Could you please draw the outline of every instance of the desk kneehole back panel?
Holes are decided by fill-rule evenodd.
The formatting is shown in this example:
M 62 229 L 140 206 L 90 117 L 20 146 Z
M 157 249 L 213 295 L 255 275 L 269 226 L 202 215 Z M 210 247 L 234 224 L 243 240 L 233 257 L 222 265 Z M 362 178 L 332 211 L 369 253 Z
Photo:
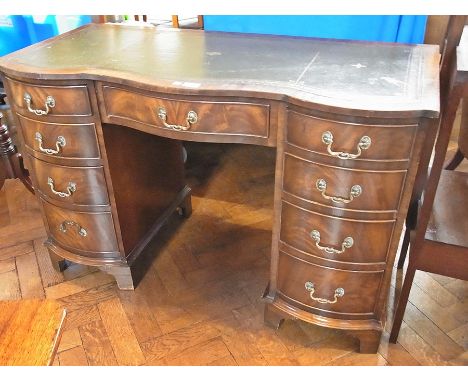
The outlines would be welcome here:
M 438 113 L 438 47 L 376 44 L 311 39 L 183 31 L 178 32 L 110 25 L 91 25 L 0 59 L 0 67 L 24 145 L 24 157 L 41 204 L 48 235 L 47 245 L 52 258 L 59 268 L 68 260 L 96 266 L 114 275 L 121 289 L 134 289 L 133 263 L 176 208 L 190 216 L 190 189 L 185 185 L 182 140 L 274 146 L 277 150 L 270 281 L 265 292 L 265 323 L 277 327 L 284 318 L 295 318 L 326 327 L 341 329 L 360 338 L 361 352 L 376 352 L 384 325 L 392 267 L 417 172 L 421 149 L 432 144 Z M 122 42 L 133 59 L 131 63 L 109 59 L 106 52 L 114 52 Z M 201 51 L 187 57 L 193 45 Z M 79 56 L 66 53 L 77 49 L 84 50 Z M 130 47 L 125 41 L 134 40 Z

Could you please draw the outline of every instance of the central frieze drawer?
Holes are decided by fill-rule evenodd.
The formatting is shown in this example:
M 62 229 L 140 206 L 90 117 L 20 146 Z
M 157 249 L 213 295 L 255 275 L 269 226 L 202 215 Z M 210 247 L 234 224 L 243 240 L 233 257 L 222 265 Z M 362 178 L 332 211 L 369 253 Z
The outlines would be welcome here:
M 11 90 L 10 92 L 13 96 L 13 100 L 9 101 L 14 104 L 15 110 L 20 111 L 22 115 L 37 116 L 92 116 L 92 111 L 87 85 L 68 85 L 54 86 L 34 84 L 29 84 L 9 79 L 6 80 Z
M 296 146 L 316 153 L 335 157 L 351 155 L 355 157 L 347 159 L 366 160 L 393 161 L 408 160 L 411 153 L 417 125 L 384 125 L 356 124 L 327 120 L 295 112 L 289 110 L 286 136 L 287 142 Z
M 94 213 L 73 211 L 57 207 L 43 200 L 42 202 L 46 219 L 49 227 L 49 233 L 55 241 L 69 250 L 75 250 L 89 252 L 119 252 L 113 221 L 112 216 L 110 212 Z
M 109 205 L 109 202 L 103 167 L 74 167 L 54 165 L 37 159 L 32 159 L 30 162 L 40 192 L 52 199 L 62 202 L 70 203 L 70 205 L 91 206 L 102 206 Z
M 238 135 L 267 138 L 269 134 L 269 104 L 233 102 L 182 100 L 146 95 L 124 89 L 103 85 L 102 90 L 104 101 L 105 115 L 112 121 L 124 120 L 141 123 L 161 128 L 192 133 L 198 133 L 222 135 Z
M 406 171 L 392 171 L 384 172 L 347 169 L 319 164 L 301 159 L 285 153 L 284 166 L 284 176 L 283 189 L 287 192 L 307 200 L 329 206 L 354 210 L 373 211 L 394 211 L 398 209 L 402 186 L 406 175 Z
M 340 262 L 353 263 L 382 263 L 386 261 L 387 253 L 394 226 L 394 221 L 366 221 L 332 217 L 308 211 L 283 201 L 282 206 L 280 240 L 297 249 L 311 255 Z M 309 260 L 313 262 L 313 257 Z
M 51 157 L 62 158 L 96 159 L 100 158 L 100 154 L 95 126 L 94 124 L 77 124 L 49 123 L 36 121 L 20 115 L 18 115 L 26 146 L 35 151 Z
M 299 303 L 301 307 L 311 311 L 319 310 L 327 316 L 327 312 L 344 314 L 358 319 L 365 315 L 372 316 L 374 311 L 380 284 L 384 272 L 366 272 L 348 271 L 324 267 L 309 263 L 280 251 L 279 257 L 278 276 L 278 291 L 295 303 Z

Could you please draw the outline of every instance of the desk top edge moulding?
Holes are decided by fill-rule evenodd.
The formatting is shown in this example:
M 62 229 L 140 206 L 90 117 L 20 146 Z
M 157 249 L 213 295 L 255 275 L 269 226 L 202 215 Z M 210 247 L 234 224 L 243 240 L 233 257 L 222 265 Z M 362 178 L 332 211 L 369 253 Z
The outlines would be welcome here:
M 53 264 L 63 270 L 66 260 L 96 266 L 114 276 L 120 289 L 134 289 L 138 281 L 137 264 L 147 246 L 174 211 L 188 218 L 191 212 L 191 189 L 186 185 L 182 141 L 250 144 L 276 147 L 276 153 L 270 279 L 264 295 L 266 324 L 277 328 L 285 318 L 299 319 L 313 324 L 342 330 L 360 339 L 360 352 L 376 352 L 385 326 L 393 263 L 415 183 L 418 179 L 422 151 L 431 148 L 436 134 L 439 110 L 439 53 L 438 46 L 378 43 L 279 36 L 179 30 L 161 30 L 151 27 L 91 24 L 0 58 L 0 70 L 24 151 L 22 155 L 41 208 L 48 237 L 46 242 Z

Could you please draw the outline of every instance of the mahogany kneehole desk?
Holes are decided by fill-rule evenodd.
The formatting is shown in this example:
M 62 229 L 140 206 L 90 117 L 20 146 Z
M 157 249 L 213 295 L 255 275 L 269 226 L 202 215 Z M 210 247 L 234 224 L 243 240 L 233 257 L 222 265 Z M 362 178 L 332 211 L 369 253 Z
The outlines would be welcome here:
M 415 180 L 421 149 L 434 135 L 438 113 L 438 48 L 434 46 L 385 44 L 258 35 L 172 30 L 116 25 L 90 25 L 0 58 L 0 69 L 25 149 L 23 154 L 41 205 L 48 234 L 47 245 L 52 259 L 60 264 L 63 259 L 95 266 L 114 275 L 120 289 L 133 289 L 132 264 L 160 227 L 177 208 L 188 217 L 191 213 L 190 190 L 185 184 L 182 141 L 241 143 L 277 147 L 272 241 L 271 278 L 265 294 L 265 322 L 277 327 L 284 318 L 295 318 L 323 326 L 345 330 L 360 339 L 362 352 L 376 352 L 384 325 L 392 267 Z

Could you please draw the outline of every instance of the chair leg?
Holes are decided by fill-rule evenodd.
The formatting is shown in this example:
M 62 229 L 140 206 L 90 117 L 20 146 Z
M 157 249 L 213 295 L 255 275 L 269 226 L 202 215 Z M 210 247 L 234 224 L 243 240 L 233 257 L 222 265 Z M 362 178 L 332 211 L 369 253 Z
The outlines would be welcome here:
M 444 163 L 444 169 L 449 170 L 455 170 L 460 164 L 463 160 L 464 159 L 464 155 L 462 153 L 458 148 L 457 150 L 453 157 L 448 163 Z
M 400 251 L 399 260 L 398 259 L 397 269 L 402 269 L 407 255 L 408 249 L 410 242 L 410 229 L 406 227 L 402 244 Z
M 416 271 L 416 267 L 410 261 L 399 298 L 397 307 L 395 311 L 393 324 L 391 332 L 389 341 L 396 344 L 398 337 L 403 318 L 408 300 L 412 284 Z

